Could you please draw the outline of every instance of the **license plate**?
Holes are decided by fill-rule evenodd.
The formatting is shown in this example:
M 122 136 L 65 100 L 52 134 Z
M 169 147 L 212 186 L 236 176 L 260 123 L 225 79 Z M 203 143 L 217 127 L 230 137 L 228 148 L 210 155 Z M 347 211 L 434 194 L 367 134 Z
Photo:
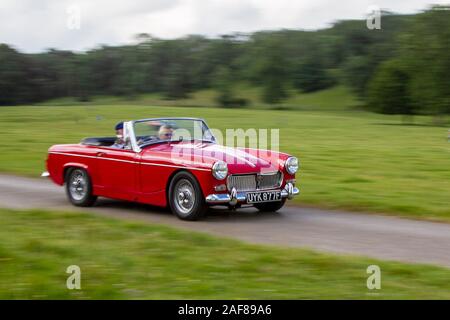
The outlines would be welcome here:
M 251 192 L 247 193 L 247 203 L 257 203 L 266 202 L 281 201 L 281 192 L 279 191 L 269 191 L 267 192 Z

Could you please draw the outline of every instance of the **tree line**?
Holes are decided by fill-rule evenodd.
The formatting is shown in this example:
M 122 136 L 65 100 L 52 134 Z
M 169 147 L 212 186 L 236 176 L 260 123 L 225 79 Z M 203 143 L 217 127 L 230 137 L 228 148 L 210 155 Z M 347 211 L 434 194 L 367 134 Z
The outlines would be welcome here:
M 81 53 L 51 49 L 43 53 L 31 54 L 21 53 L 6 44 L 0 44 L 0 105 L 12 105 L 38 102 L 61 97 L 75 97 L 82 101 L 87 101 L 97 95 L 110 95 L 131 97 L 146 93 L 159 93 L 168 99 L 181 99 L 200 89 L 214 88 L 218 91 L 217 100 L 223 107 L 243 106 L 248 102 L 236 94 L 236 86 L 243 83 L 261 88 L 261 98 L 265 103 L 276 104 L 282 102 L 292 91 L 313 92 L 339 84 L 348 85 L 372 111 L 391 114 L 439 114 L 450 113 L 450 6 L 435 6 L 416 15 L 399 15 L 384 11 L 381 20 L 381 30 L 368 30 L 364 20 L 338 21 L 328 28 L 315 31 L 290 30 L 268 31 L 245 34 L 237 33 L 213 39 L 195 35 L 172 40 L 157 39 L 147 34 L 136 35 L 137 43 L 133 45 L 119 46 L 104 46 Z

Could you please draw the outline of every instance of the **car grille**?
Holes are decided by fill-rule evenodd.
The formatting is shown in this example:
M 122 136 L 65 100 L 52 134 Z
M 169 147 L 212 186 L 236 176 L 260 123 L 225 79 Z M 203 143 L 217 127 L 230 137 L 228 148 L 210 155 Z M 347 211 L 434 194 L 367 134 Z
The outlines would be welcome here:
M 247 191 L 276 188 L 281 186 L 281 172 L 275 172 L 277 173 L 261 174 L 257 174 L 235 175 L 229 175 L 227 183 L 228 190 L 230 190 L 234 187 L 238 191 Z

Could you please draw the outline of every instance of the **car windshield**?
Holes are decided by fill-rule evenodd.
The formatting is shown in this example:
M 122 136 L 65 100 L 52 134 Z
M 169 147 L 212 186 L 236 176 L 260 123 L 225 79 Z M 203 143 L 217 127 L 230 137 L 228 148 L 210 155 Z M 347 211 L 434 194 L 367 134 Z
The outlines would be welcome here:
M 143 146 L 166 141 L 188 141 L 197 140 L 209 142 L 214 142 L 215 139 L 203 120 L 197 119 L 151 119 L 147 120 L 139 120 L 134 123 L 134 131 L 138 145 Z

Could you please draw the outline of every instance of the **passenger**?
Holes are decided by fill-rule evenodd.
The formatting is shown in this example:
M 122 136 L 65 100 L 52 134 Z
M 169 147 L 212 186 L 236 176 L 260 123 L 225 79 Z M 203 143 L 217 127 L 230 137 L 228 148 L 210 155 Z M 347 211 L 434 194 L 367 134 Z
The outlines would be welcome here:
M 171 140 L 173 132 L 173 130 L 170 126 L 166 125 L 163 125 L 159 128 L 158 137 L 161 140 Z

